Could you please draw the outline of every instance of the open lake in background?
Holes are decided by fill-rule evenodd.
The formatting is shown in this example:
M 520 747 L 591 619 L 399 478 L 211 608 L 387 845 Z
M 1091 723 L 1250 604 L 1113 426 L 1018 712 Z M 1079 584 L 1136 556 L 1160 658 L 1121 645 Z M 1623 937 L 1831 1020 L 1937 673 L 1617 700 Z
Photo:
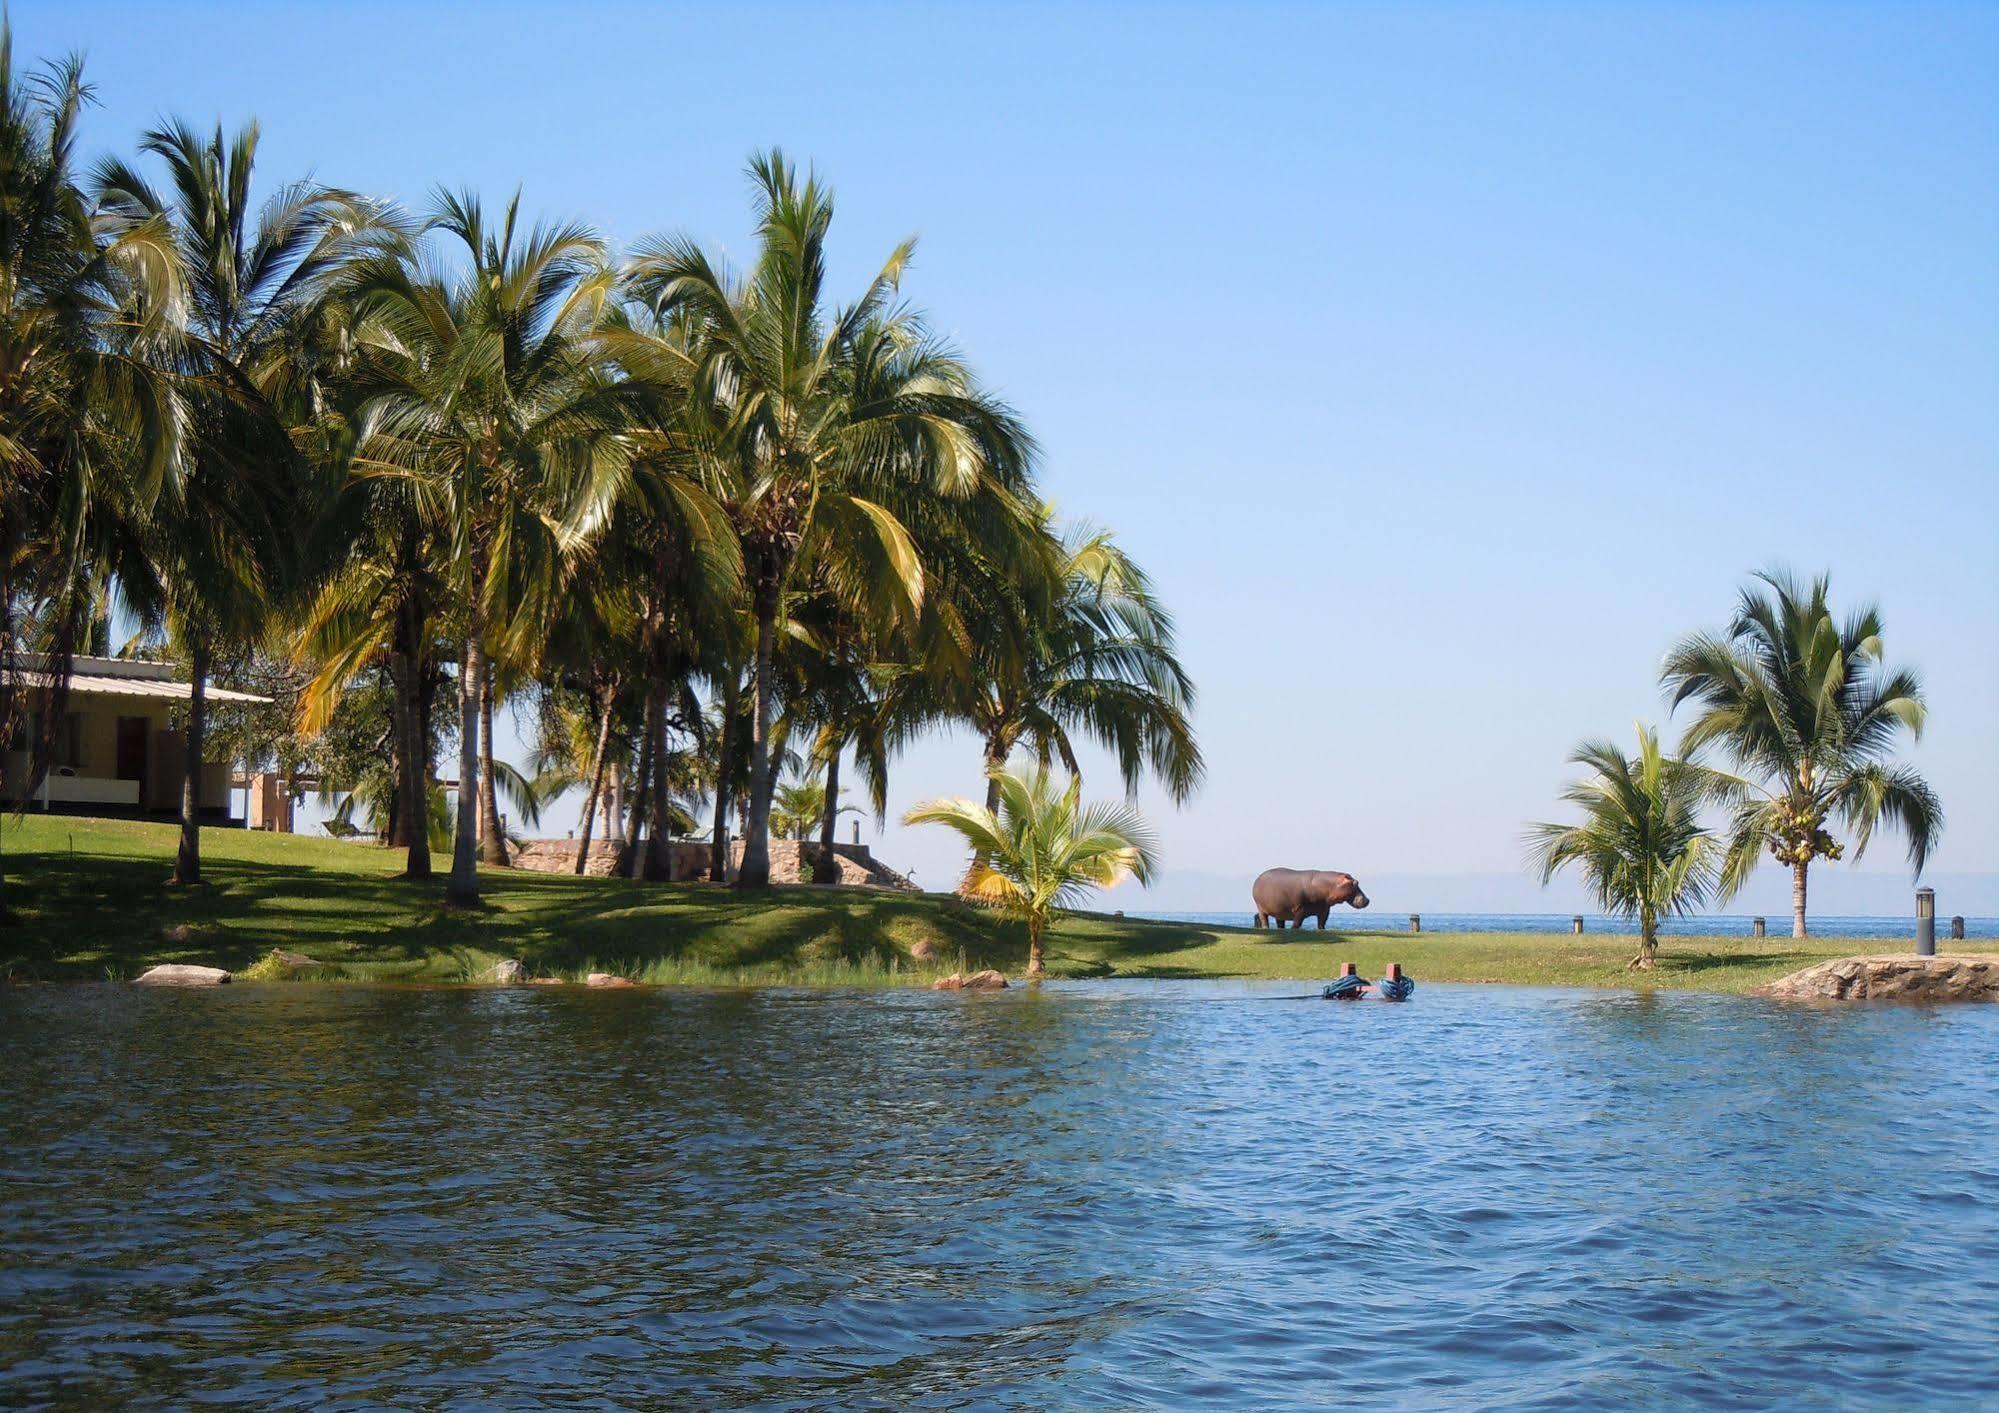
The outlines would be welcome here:
M 185 993 L 96 984 L 0 991 L 0 1403 L 65 1405 L 766 1406 L 1148 1405 L 1595 1406 L 1637 1403 L 1900 1407 L 1999 1403 L 1999 1007 L 1794 1009 L 1750 998 L 1429 985 L 1406 1007 L 1293 1000 L 1298 984 L 1084 982 L 989 994 L 240 985 Z
M 1420 913 L 1424 931 L 1441 933 L 1552 934 L 1570 932 L 1574 914 L 1440 913 Z M 1914 940 L 1916 925 L 1913 916 L 1812 916 L 1808 922 L 1813 937 Z M 1704 914 L 1685 918 L 1668 918 L 1660 924 L 1662 936 L 1752 936 L 1752 918 L 1748 915 Z M 1409 913 L 1391 912 L 1378 907 L 1357 911 L 1341 906 L 1328 917 L 1328 930 L 1405 932 Z M 1253 915 L 1246 908 L 1234 911 L 1174 912 L 1130 910 L 1130 917 L 1167 921 L 1249 926 Z M 1601 914 L 1585 914 L 1585 933 L 1637 934 L 1637 920 Z M 1966 939 L 1999 939 L 1999 917 L 1966 917 Z M 1764 915 L 1770 937 L 1789 937 L 1792 924 L 1790 913 Z M 1948 950 L 1950 918 L 1937 918 L 1937 937 L 1940 950 Z M 1316 930 L 1316 924 L 1308 921 L 1307 930 Z

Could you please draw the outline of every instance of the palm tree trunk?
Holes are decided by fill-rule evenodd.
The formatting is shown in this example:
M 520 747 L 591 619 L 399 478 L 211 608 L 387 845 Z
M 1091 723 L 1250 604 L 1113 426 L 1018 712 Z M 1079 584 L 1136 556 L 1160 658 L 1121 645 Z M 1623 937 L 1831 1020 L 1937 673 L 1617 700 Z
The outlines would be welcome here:
M 653 765 L 645 790 L 648 806 L 648 835 L 642 876 L 651 881 L 670 881 L 672 876 L 669 820 L 670 792 L 666 768 L 667 704 L 665 684 L 655 682 L 647 695 L 646 728 Z
M 834 850 L 836 826 L 838 813 L 840 751 L 836 748 L 830 754 L 826 768 L 826 802 L 820 827 L 820 844 L 812 875 L 814 883 L 838 883 L 840 871 L 835 860 Z
M 480 628 L 476 607 L 463 644 L 460 673 L 460 725 L 459 774 L 453 861 L 446 888 L 446 902 L 460 906 L 473 906 L 479 902 L 477 823 L 480 763 L 480 683 L 483 677 L 482 655 L 479 642 Z
M 1655 964 L 1657 945 L 1656 918 L 1651 912 L 1641 911 L 1640 917 L 1641 931 L 1641 948 L 1639 954 L 1631 960 L 1626 969 L 1641 970 L 1651 970 Z
M 993 772 L 1004 769 L 1009 753 L 997 729 L 987 741 L 983 764 L 987 776 L 986 807 L 988 811 L 997 814 L 1000 802 L 1000 788 L 998 782 L 991 778 Z
M 580 838 L 573 872 L 580 876 L 586 872 L 597 804 L 603 785 L 613 713 L 617 694 L 615 680 L 606 694 L 593 754 L 588 792 L 580 817 Z
M 1029 915 L 1030 947 L 1026 976 L 1037 977 L 1045 972 L 1044 953 L 1044 942 L 1045 920 L 1039 913 Z
M 13 635 L 10 567 L 12 532 L 6 506 L 0 504 L 0 815 L 12 803 L 11 786 L 6 767 L 14 724 L 13 709 Z M 0 926 L 12 925 L 19 919 L 8 906 L 3 851 L 0 851 Z M 4 833 L 4 819 L 0 819 L 0 833 Z M 23 810 L 25 806 L 25 793 L 23 789 Z
M 494 690 L 491 660 L 487 657 L 482 664 L 482 679 L 480 687 L 481 740 L 480 825 L 482 863 L 505 868 L 509 864 L 508 850 L 498 806 L 496 777 L 493 767 L 493 740 Z
M 408 736 L 402 667 L 397 654 L 392 652 L 386 667 L 392 689 L 389 710 L 390 761 L 392 788 L 389 802 L 386 827 L 382 832 L 382 842 L 388 849 L 406 847 L 409 833 L 407 748 Z
M 989 814 L 997 816 L 1000 804 L 1000 784 L 992 777 L 994 772 L 1004 768 L 1010 751 L 1004 741 L 1003 728 L 995 725 L 987 739 L 984 757 L 984 768 L 987 778 L 985 806 Z M 974 875 L 982 871 L 989 861 L 985 850 L 975 849 L 966 877 L 967 882 Z
M 637 778 L 632 787 L 626 836 L 630 857 L 627 872 L 635 880 L 643 876 L 645 833 L 643 825 L 648 784 L 655 766 L 653 741 L 649 732 L 642 731 L 642 744 Z
M 1793 865 L 1793 906 L 1794 916 L 1793 937 L 1800 939 L 1807 937 L 1807 877 L 1808 863 L 1796 861 Z
M 395 683 L 398 706 L 398 727 L 402 735 L 398 787 L 406 858 L 405 879 L 427 880 L 433 875 L 429 844 L 429 743 L 425 723 L 422 681 L 424 666 L 413 607 L 406 607 L 401 615 L 404 640 L 400 654 L 401 675 Z
M 626 791 L 626 774 L 623 759 L 613 759 L 608 764 L 604 792 L 599 804 L 603 819 L 603 829 L 606 842 L 621 847 L 625 844 L 624 821 L 624 802 Z
M 744 851 L 736 886 L 742 889 L 760 889 L 770 886 L 768 826 L 774 782 L 770 764 L 770 738 L 774 718 L 773 669 L 778 601 L 777 585 L 774 581 L 759 588 L 757 599 L 756 667 L 754 684 L 755 706 L 751 756 L 749 813 L 745 828 Z
M 201 883 L 199 816 L 201 804 L 201 772 L 205 733 L 205 678 L 209 663 L 207 643 L 197 637 L 190 651 L 191 683 L 181 799 L 181 834 L 175 867 L 170 880 L 170 886 L 191 886 Z
M 725 682 L 723 704 L 722 729 L 717 748 L 718 759 L 715 787 L 714 817 L 710 853 L 710 881 L 725 882 L 727 875 L 727 824 L 730 801 L 729 783 L 732 769 L 733 721 L 740 694 L 740 686 L 733 666 Z

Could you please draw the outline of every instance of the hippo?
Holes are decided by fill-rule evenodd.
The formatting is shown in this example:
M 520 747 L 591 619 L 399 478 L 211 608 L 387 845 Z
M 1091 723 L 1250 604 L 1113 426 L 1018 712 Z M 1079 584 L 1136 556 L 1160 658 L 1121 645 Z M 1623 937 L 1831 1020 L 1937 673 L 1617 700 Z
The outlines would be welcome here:
M 1316 917 L 1320 930 L 1324 929 L 1329 911 L 1335 905 L 1346 903 L 1357 909 L 1367 908 L 1370 902 L 1352 875 L 1340 872 L 1275 868 L 1260 874 L 1251 888 L 1256 909 L 1255 926 L 1262 929 L 1267 923 L 1281 930 L 1288 921 L 1299 928 L 1307 917 Z

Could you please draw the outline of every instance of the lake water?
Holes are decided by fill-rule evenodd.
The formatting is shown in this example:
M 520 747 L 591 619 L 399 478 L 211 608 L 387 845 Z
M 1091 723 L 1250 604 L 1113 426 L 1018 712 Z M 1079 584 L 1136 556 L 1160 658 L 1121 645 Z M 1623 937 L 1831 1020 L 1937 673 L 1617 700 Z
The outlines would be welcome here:
M 0 991 L 0 1404 L 342 1406 L 1260 1406 L 1993 1405 L 1999 1396 L 1999 1007 L 1791 1010 L 1750 999 L 1427 986 L 1405 1007 L 1277 999 L 1298 986 L 1076 983 L 994 994 L 621 992 L 274 986 L 168 993 L 104 985 Z
M 1437 933 L 1569 934 L 1574 914 L 1422 913 L 1423 929 Z M 1913 916 L 1811 916 L 1809 927 L 1813 937 L 1828 938 L 1914 940 L 1916 927 Z M 1660 929 L 1663 935 L 1751 937 L 1753 919 L 1748 915 L 1704 914 L 1663 920 Z M 1406 930 L 1408 915 L 1375 908 L 1357 911 L 1342 907 L 1329 914 L 1328 929 L 1370 932 Z M 1130 917 L 1249 927 L 1253 916 L 1247 911 L 1167 912 L 1132 910 Z M 1586 934 L 1637 935 L 1637 920 L 1597 914 L 1584 916 Z M 1999 917 L 1966 917 L 1966 939 L 1999 939 Z M 1789 938 L 1791 915 L 1765 915 L 1768 937 Z M 1940 949 L 1948 949 L 1950 918 L 1937 918 L 1936 935 Z M 1307 930 L 1316 930 L 1316 923 L 1307 921 Z

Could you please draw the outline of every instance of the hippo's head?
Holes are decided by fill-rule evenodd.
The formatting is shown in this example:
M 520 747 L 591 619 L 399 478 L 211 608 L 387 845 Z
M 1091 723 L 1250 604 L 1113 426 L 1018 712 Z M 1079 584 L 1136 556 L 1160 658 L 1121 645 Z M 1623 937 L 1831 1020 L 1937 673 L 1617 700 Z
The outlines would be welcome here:
M 1349 874 L 1335 874 L 1336 883 L 1330 902 L 1336 904 L 1344 902 L 1356 909 L 1366 909 L 1369 905 L 1369 900 L 1356 880 Z

